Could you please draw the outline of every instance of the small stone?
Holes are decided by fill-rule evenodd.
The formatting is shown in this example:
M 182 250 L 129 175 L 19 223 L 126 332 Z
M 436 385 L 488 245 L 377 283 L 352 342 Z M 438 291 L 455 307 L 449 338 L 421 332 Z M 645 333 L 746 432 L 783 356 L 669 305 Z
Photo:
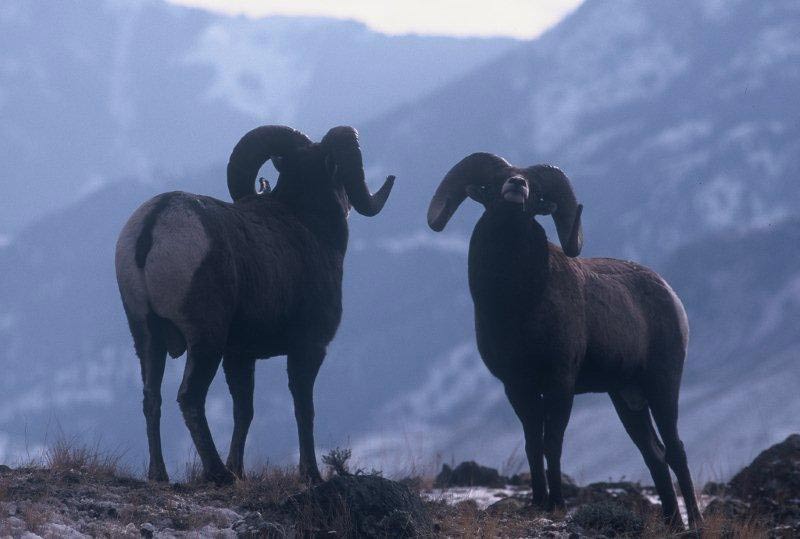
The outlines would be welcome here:
M 154 536 L 156 530 L 153 524 L 149 523 L 145 523 L 140 526 L 139 531 L 141 536 L 149 539 Z

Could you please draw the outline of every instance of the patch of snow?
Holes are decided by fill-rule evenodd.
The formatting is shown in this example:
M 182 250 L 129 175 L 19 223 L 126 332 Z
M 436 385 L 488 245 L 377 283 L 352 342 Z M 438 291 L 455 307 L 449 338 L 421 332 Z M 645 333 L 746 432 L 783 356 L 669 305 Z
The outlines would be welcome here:
M 259 118 L 269 117 L 273 122 L 290 124 L 296 119 L 297 95 L 311 84 L 313 72 L 298 54 L 292 53 L 286 46 L 286 36 L 284 32 L 260 29 L 247 19 L 239 18 L 209 25 L 202 34 L 191 52 L 186 55 L 185 63 L 210 67 L 214 72 L 212 84 L 207 93 L 208 99 L 221 99 L 240 112 Z
M 697 495 L 697 503 L 701 513 L 715 497 L 703 494 Z M 688 524 L 688 515 L 686 509 L 684 498 L 681 496 L 677 496 L 677 499 L 680 513 L 685 524 Z M 661 502 L 658 496 L 659 495 L 643 493 L 644 496 L 650 503 L 661 506 Z
M 461 502 L 469 500 L 474 501 L 480 510 L 484 510 L 489 506 L 501 499 L 520 493 L 521 489 L 512 487 L 500 488 L 494 488 L 474 486 L 475 487 L 453 487 L 442 489 L 432 489 L 423 491 L 420 493 L 423 498 L 429 501 L 438 502 L 444 502 L 450 505 L 455 505 Z
M 428 232 L 423 230 L 419 230 L 411 234 L 383 239 L 378 242 L 378 247 L 392 254 L 397 255 L 422 249 L 430 249 L 445 252 L 460 254 L 467 254 L 469 245 L 469 239 L 461 235 L 447 234 L 439 234 Z
M 537 151 L 550 152 L 574 135 L 582 118 L 598 110 L 611 108 L 641 98 L 654 95 L 666 88 L 668 84 L 688 66 L 688 59 L 678 54 L 669 42 L 654 39 L 645 46 L 638 48 L 636 56 L 631 56 L 619 45 L 610 45 L 611 49 L 605 49 L 593 43 L 586 57 L 571 53 L 569 62 L 564 63 L 570 66 L 570 72 L 558 72 L 547 78 L 557 82 L 549 83 L 545 80 L 537 87 L 531 98 L 530 107 L 533 143 Z M 621 57 L 622 62 L 611 59 L 612 54 Z M 575 66 L 574 58 L 582 58 L 580 65 Z

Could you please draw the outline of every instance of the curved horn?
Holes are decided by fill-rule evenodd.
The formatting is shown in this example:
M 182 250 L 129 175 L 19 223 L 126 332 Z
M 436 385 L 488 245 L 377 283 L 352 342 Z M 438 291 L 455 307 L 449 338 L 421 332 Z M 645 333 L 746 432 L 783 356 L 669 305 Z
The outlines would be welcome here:
M 329 130 L 320 143 L 329 150 L 336 164 L 336 172 L 340 177 L 351 204 L 356 211 L 362 215 L 373 216 L 381 211 L 392 189 L 395 180 L 395 176 L 388 176 L 381 188 L 373 196 L 370 192 L 366 183 L 361 151 L 358 139 L 358 132 L 350 126 L 339 126 Z
M 227 171 L 227 180 L 230 197 L 235 201 L 245 196 L 255 193 L 255 181 L 259 170 L 263 164 L 273 156 L 280 156 L 311 144 L 311 140 L 302 133 L 287 126 L 268 125 L 256 128 L 245 134 L 235 146 L 230 156 Z
M 490 153 L 473 153 L 460 161 L 448 172 L 438 187 L 430 203 L 427 217 L 430 228 L 437 232 L 443 230 L 450 218 L 466 197 L 466 187 L 478 183 L 494 176 L 498 171 L 510 168 L 510 164 L 502 158 Z
M 542 198 L 558 205 L 552 215 L 563 251 L 567 256 L 575 257 L 580 254 L 583 244 L 583 237 L 581 221 L 581 217 L 583 206 L 578 204 L 572 187 L 568 178 L 559 168 L 548 165 L 537 165 L 526 169 L 527 173 L 531 174 L 540 187 Z

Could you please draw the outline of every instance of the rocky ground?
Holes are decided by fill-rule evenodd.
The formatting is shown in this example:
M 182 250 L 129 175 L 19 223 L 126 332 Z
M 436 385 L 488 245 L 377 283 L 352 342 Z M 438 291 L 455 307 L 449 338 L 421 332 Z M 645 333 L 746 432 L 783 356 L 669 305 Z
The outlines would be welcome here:
M 119 473 L 113 460 L 84 449 L 60 445 L 54 449 L 44 464 L 13 469 L 0 465 L 0 537 L 187 537 L 539 537 L 562 538 L 597 537 L 654 537 L 685 536 L 663 528 L 652 489 L 628 482 L 576 485 L 565 477 L 566 511 L 547 514 L 531 507 L 526 498 L 526 476 L 502 477 L 495 470 L 467 462 L 453 468 L 446 466 L 434 480 L 412 477 L 393 482 L 374 473 L 347 470 L 347 451 L 327 459 L 331 477 L 323 484 L 309 489 L 292 471 L 273 468 L 251 473 L 247 480 L 228 487 L 215 487 L 190 478 L 185 482 L 159 486 Z M 703 490 L 705 522 L 703 537 L 800 537 L 800 435 L 795 435 L 763 452 L 727 484 L 709 483 Z

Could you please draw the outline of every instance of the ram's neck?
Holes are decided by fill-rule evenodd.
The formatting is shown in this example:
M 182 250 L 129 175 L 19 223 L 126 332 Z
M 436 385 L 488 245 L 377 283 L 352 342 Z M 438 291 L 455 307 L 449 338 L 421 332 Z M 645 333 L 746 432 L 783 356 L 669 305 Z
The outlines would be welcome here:
M 477 309 L 483 311 L 501 310 L 505 312 L 517 309 L 527 311 L 534 308 L 540 302 L 548 281 L 549 250 L 545 232 L 539 224 L 521 212 L 489 212 L 485 213 L 478 222 L 471 238 L 469 256 L 469 273 L 470 289 Z
M 271 195 L 292 209 L 299 220 L 320 240 L 321 244 L 329 246 L 337 253 L 343 257 L 346 251 L 349 235 L 347 221 L 347 200 L 343 192 L 332 191 L 328 192 L 319 192 L 299 195 L 294 193 L 280 191 L 276 189 Z

